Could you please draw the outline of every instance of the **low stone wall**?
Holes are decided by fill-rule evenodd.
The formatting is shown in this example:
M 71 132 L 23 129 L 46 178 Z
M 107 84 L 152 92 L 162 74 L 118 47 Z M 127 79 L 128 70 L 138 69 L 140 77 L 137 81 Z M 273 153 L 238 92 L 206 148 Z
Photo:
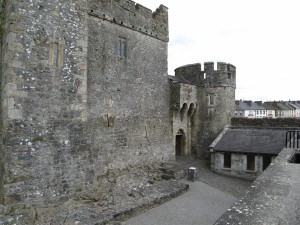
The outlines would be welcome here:
M 233 224 L 237 224 L 250 225 L 254 224 L 259 225 L 268 225 L 279 224 L 283 225 L 300 224 L 300 218 L 296 215 L 300 215 L 299 198 L 300 200 L 300 181 L 299 177 L 300 169 L 300 164 L 289 163 L 289 159 L 293 156 L 295 150 L 291 149 L 284 149 L 277 157 L 274 162 L 270 165 L 252 185 L 250 191 L 241 199 L 232 206 L 214 225 Z
M 300 126 L 300 119 L 294 118 L 278 118 L 274 119 L 268 118 L 232 118 L 231 121 L 231 126 L 234 127 L 252 127 L 271 128 L 275 128 L 273 127 L 280 128 L 299 128 Z

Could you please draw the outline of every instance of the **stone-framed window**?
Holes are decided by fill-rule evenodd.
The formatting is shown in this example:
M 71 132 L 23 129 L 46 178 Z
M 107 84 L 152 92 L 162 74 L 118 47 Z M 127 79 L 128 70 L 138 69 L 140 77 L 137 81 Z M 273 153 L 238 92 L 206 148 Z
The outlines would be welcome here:
M 118 37 L 118 45 L 117 52 L 119 57 L 121 57 L 126 58 L 127 56 L 127 42 L 126 38 L 120 37 Z
M 208 105 L 211 106 L 215 105 L 215 98 L 214 94 L 209 94 L 208 97 Z
M 59 68 L 63 66 L 63 44 L 62 42 L 52 41 L 51 43 L 50 41 L 49 52 L 49 64 L 50 66 L 54 66 L 59 67 Z
M 223 167 L 227 169 L 230 169 L 231 167 L 231 153 L 229 152 L 225 152 L 224 155 L 224 166 Z
M 228 73 L 228 79 L 231 80 L 232 78 L 232 74 L 230 73 Z

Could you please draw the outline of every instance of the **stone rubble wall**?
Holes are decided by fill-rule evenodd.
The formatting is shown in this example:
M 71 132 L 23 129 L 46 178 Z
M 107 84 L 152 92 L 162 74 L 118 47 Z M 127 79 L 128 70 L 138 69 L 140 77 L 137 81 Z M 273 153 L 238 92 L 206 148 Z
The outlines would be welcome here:
M 3 85 L 2 98 L 5 157 L 5 173 L 4 190 L 5 204 L 26 203 L 33 204 L 37 203 L 44 204 L 65 199 L 70 194 L 78 191 L 88 183 L 87 178 L 92 173 L 86 168 L 79 165 L 88 165 L 88 161 L 84 154 L 75 154 L 79 151 L 86 149 L 87 138 L 84 134 L 87 118 L 87 92 L 86 88 L 87 72 L 87 45 L 88 37 L 86 7 L 85 1 L 24 1 L 12 0 L 7 2 L 7 19 L 3 36 L 3 58 L 2 79 Z M 58 47 L 57 63 L 53 61 L 54 47 L 56 43 Z
M 109 171 L 121 171 L 133 166 L 142 166 L 146 164 L 160 163 L 174 158 L 172 138 L 172 127 L 169 106 L 169 98 L 160 96 L 170 96 L 167 75 L 167 10 L 162 6 L 152 14 L 151 24 L 164 25 L 164 37 L 160 39 L 162 31 L 157 30 L 158 37 L 153 33 L 142 32 L 100 17 L 90 12 L 91 6 L 102 10 L 102 4 L 112 3 L 118 9 L 107 7 L 107 15 L 129 13 L 124 4 L 132 1 L 92 1 L 76 0 L 72 1 L 62 0 L 6 0 L 4 12 L 6 19 L 3 25 L 1 49 L 3 53 L 1 73 L 2 85 L 2 114 L 4 147 L 0 153 L 4 157 L 0 164 L 0 189 L 5 205 L 49 206 L 64 203 L 77 194 L 97 190 L 101 190 L 106 181 Z M 120 35 L 128 40 L 128 58 L 121 58 L 116 55 L 117 39 Z M 130 20 L 141 24 L 146 21 L 145 17 L 135 13 L 142 11 L 149 12 L 140 5 L 135 5 L 135 11 L 130 13 Z
M 122 171 L 109 171 L 102 183 L 102 188 L 79 193 L 61 204 L 37 206 L 26 204 L 13 204 L 5 206 L 0 205 L 0 224 L 10 225 L 17 224 L 85 224 L 121 224 L 121 221 L 133 216 L 142 211 L 158 205 L 185 192 L 189 189 L 188 185 L 174 180 L 176 174 L 170 174 L 158 167 L 148 166 L 146 167 L 132 167 Z

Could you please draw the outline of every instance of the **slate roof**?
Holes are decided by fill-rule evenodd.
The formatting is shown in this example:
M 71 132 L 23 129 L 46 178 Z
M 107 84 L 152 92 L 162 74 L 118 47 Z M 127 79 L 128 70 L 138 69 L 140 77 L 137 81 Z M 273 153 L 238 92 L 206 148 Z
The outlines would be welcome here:
M 279 102 L 281 103 L 277 103 L 277 106 L 284 110 L 289 110 L 294 109 L 292 108 L 288 105 L 284 103 Z
M 243 153 L 272 154 L 279 154 L 285 146 L 285 142 L 286 130 L 281 130 L 259 129 L 232 129 L 228 128 L 227 131 L 223 132 L 222 136 L 216 139 L 220 139 L 215 143 L 213 143 L 210 147 L 214 149 L 214 151 L 230 152 Z
M 290 101 L 269 102 L 255 101 L 254 102 L 250 100 L 248 101 L 236 100 L 235 103 L 235 109 L 236 111 L 247 110 L 293 110 L 298 107 L 297 106 L 297 104 L 299 108 L 299 103 L 295 101 L 292 102 Z
M 265 103 L 263 103 L 263 107 L 267 110 L 275 110 L 275 109 L 272 105 Z
M 235 101 L 235 110 L 261 110 L 265 110 L 265 107 L 260 104 L 258 103 L 260 102 L 244 101 Z
M 292 107 L 296 109 L 300 109 L 300 106 L 294 103 L 289 103 Z

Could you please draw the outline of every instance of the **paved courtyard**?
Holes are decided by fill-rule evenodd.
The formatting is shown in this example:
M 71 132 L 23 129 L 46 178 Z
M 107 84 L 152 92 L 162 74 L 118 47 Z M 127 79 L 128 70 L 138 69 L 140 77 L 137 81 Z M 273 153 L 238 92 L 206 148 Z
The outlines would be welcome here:
M 246 193 L 252 182 L 246 180 L 215 174 L 209 170 L 209 161 L 205 160 L 199 160 L 201 161 L 183 159 L 167 166 L 170 166 L 186 168 L 193 166 L 198 168 L 198 177 L 196 181 L 192 182 L 182 179 L 182 182 L 190 184 L 190 189 L 188 192 L 157 207 L 149 210 L 122 223 L 124 225 L 183 225 L 181 224 L 190 225 L 194 224 L 201 225 L 206 225 L 213 224 L 231 205 Z

